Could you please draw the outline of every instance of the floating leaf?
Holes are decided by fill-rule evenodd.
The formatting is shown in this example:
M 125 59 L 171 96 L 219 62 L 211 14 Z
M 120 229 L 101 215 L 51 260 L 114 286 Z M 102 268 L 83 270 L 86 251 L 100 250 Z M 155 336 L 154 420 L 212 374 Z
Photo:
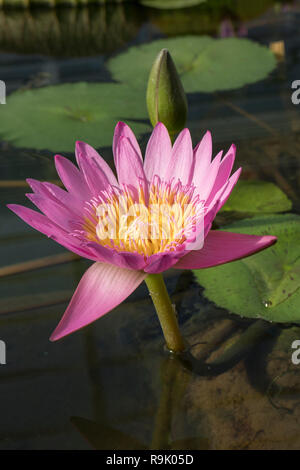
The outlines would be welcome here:
M 274 69 L 276 62 L 273 53 L 266 47 L 247 39 L 230 38 L 226 39 L 213 39 L 207 36 L 188 36 L 159 40 L 146 44 L 129 48 L 126 52 L 113 58 L 108 62 L 108 66 L 115 80 L 123 81 L 138 89 L 145 89 L 149 73 L 154 59 L 162 48 L 167 48 L 172 56 L 186 92 L 210 92 L 218 90 L 225 90 L 238 88 L 246 84 L 253 83 L 264 78 Z
M 193 6 L 198 5 L 201 3 L 205 2 L 207 0 L 139 0 L 142 5 L 154 8 L 161 9 L 171 9 L 184 8 Z
M 83 83 L 66 84 L 16 92 L 9 96 L 6 105 L 1 107 L 0 120 L 0 131 L 1 137 L 17 146 L 58 151 L 73 151 L 76 139 L 84 141 L 95 147 L 111 146 L 114 127 L 118 120 L 125 120 L 131 124 L 135 133 L 143 133 L 150 130 L 150 126 L 141 122 L 129 122 L 134 119 L 147 119 L 147 113 L 144 94 L 134 91 L 125 85 L 109 83 Z
M 228 226 L 224 230 L 240 233 L 263 235 L 270 234 L 278 237 L 277 243 L 266 250 L 247 258 L 217 267 L 193 271 L 197 280 L 205 289 L 203 294 L 218 305 L 227 309 L 231 312 L 250 318 L 262 318 L 270 321 L 283 322 L 300 322 L 300 248 L 299 244 L 300 236 L 300 216 L 291 214 L 273 215 L 262 218 L 245 219 Z
M 246 2 L 243 0 L 230 0 L 229 3 L 231 7 L 234 12 L 241 20 L 246 21 L 255 18 L 260 15 L 261 15 L 269 8 L 274 7 L 274 0 L 253 0 Z
M 152 9 L 147 12 L 150 20 L 159 30 L 167 36 L 173 36 L 197 34 L 199 35 L 208 34 L 214 36 L 220 34 L 220 26 L 223 20 L 231 21 L 234 29 L 235 34 L 239 35 L 240 29 L 245 30 L 248 26 L 243 24 L 243 21 L 247 21 L 261 15 L 274 4 L 273 0 L 252 0 L 247 2 L 244 0 L 209 0 L 193 8 L 183 8 L 175 10 L 174 9 L 164 10 Z
M 277 213 L 291 210 L 292 203 L 281 189 L 273 183 L 269 182 L 253 180 L 240 180 L 237 184 L 235 189 L 230 197 L 229 201 L 224 206 L 223 211 L 232 211 L 255 214 L 256 213 Z

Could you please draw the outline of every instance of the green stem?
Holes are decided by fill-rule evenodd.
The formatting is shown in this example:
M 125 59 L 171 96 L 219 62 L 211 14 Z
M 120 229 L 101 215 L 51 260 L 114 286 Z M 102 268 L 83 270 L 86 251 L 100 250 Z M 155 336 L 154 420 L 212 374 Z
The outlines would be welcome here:
M 171 301 L 166 288 L 162 274 L 149 274 L 145 280 L 159 319 L 168 349 L 175 352 L 179 352 L 185 350 L 186 346 L 180 332 L 174 308 L 171 303 Z

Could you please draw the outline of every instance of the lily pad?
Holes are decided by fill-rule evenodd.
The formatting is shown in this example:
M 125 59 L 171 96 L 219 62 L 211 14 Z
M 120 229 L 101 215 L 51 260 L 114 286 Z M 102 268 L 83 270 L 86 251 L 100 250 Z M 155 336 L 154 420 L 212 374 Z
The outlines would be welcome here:
M 199 284 L 205 288 L 204 295 L 218 305 L 244 317 L 259 318 L 276 322 L 300 322 L 300 216 L 291 214 L 271 215 L 267 217 L 258 217 L 237 222 L 225 228 L 225 230 L 239 233 L 263 235 L 274 235 L 278 237 L 277 243 L 271 247 L 250 257 L 220 266 L 206 269 L 193 271 Z
M 109 60 L 107 65 L 114 79 L 124 82 L 137 89 L 145 90 L 149 73 L 154 59 L 162 48 L 167 48 L 170 52 L 175 63 L 186 92 L 212 92 L 218 90 L 226 90 L 238 88 L 246 84 L 250 84 L 265 78 L 275 67 L 276 61 L 273 53 L 266 47 L 247 39 L 232 38 L 222 39 L 214 39 L 207 36 L 187 36 L 174 38 L 158 40 L 144 45 L 131 47 L 125 52 Z
M 235 190 L 230 197 L 229 201 L 224 206 L 223 211 L 232 211 L 253 214 L 260 214 L 286 212 L 292 209 L 292 203 L 281 189 L 273 183 L 269 182 L 254 180 L 240 180 L 237 184 Z
M 206 1 L 207 0 L 139 0 L 142 5 L 154 8 L 161 9 L 177 9 L 195 6 Z
M 6 105 L 1 107 L 0 122 L 0 133 L 1 137 L 19 147 L 26 147 L 38 149 L 46 149 L 56 151 L 73 151 L 76 139 L 84 141 L 95 147 L 111 146 L 114 127 L 118 120 L 126 120 L 137 134 L 145 133 L 151 129 L 150 125 L 132 120 L 142 119 L 147 120 L 147 113 L 144 94 L 134 91 L 125 85 L 110 83 L 83 83 L 65 84 L 15 92 L 8 97 Z
M 169 37 L 173 36 L 197 34 L 199 35 L 208 34 L 213 36 L 220 35 L 220 25 L 223 20 L 230 20 L 236 33 L 238 33 L 239 29 L 244 26 L 241 22 L 250 20 L 262 15 L 267 9 L 272 7 L 274 0 L 253 0 L 249 1 L 241 0 L 208 0 L 197 7 L 165 10 L 152 9 L 147 12 L 151 23 L 158 27 L 160 31 Z

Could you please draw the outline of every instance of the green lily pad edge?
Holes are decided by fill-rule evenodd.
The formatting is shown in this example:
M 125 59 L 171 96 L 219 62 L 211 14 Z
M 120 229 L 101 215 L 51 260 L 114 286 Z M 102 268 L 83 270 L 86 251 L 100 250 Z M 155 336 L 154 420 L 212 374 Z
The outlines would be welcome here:
M 271 214 L 290 211 L 292 207 L 292 203 L 283 191 L 273 183 L 259 180 L 239 180 L 227 203 L 226 203 L 220 212 L 237 212 L 256 215 L 261 214 Z
M 80 83 L 48 86 L 35 89 L 17 91 L 8 96 L 6 105 L 1 107 L 0 126 L 0 134 L 2 139 L 12 143 L 18 147 L 33 148 L 41 150 L 45 149 L 57 152 L 73 152 L 76 140 L 84 141 L 96 148 L 111 146 L 115 124 L 119 121 L 125 121 L 130 125 L 137 136 L 148 132 L 152 129 L 148 123 L 147 112 L 144 95 L 123 84 L 79 82 Z
M 248 84 L 254 83 L 267 77 L 276 66 L 276 60 L 274 55 L 267 47 L 245 38 L 214 39 L 208 36 L 185 36 L 173 38 L 161 39 L 149 43 L 131 47 L 126 51 L 108 60 L 107 65 L 114 79 L 127 84 L 137 89 L 146 89 L 149 73 L 154 59 L 162 48 L 167 48 L 172 56 L 186 92 L 210 92 L 236 89 Z
M 164 10 L 167 9 L 180 9 L 195 6 L 205 2 L 207 0 L 140 0 L 140 3 L 145 6 Z
M 295 214 L 283 214 L 263 217 L 256 217 L 239 221 L 227 226 L 221 230 L 247 234 L 266 235 L 274 235 L 278 237 L 277 243 L 271 247 L 261 252 L 246 258 L 223 265 L 205 269 L 193 270 L 196 280 L 204 289 L 204 296 L 217 305 L 229 311 L 242 317 L 262 319 L 272 322 L 291 322 L 300 323 L 300 216 Z

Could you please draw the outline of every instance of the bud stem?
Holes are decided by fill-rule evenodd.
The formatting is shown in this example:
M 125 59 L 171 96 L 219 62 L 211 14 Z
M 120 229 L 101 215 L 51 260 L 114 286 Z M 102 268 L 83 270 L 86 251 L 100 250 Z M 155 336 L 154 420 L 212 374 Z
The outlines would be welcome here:
M 171 303 L 170 297 L 169 297 L 162 274 L 149 274 L 145 280 L 147 286 L 157 313 L 167 346 L 170 351 L 179 352 L 185 350 L 186 346 L 180 332 L 174 308 Z

